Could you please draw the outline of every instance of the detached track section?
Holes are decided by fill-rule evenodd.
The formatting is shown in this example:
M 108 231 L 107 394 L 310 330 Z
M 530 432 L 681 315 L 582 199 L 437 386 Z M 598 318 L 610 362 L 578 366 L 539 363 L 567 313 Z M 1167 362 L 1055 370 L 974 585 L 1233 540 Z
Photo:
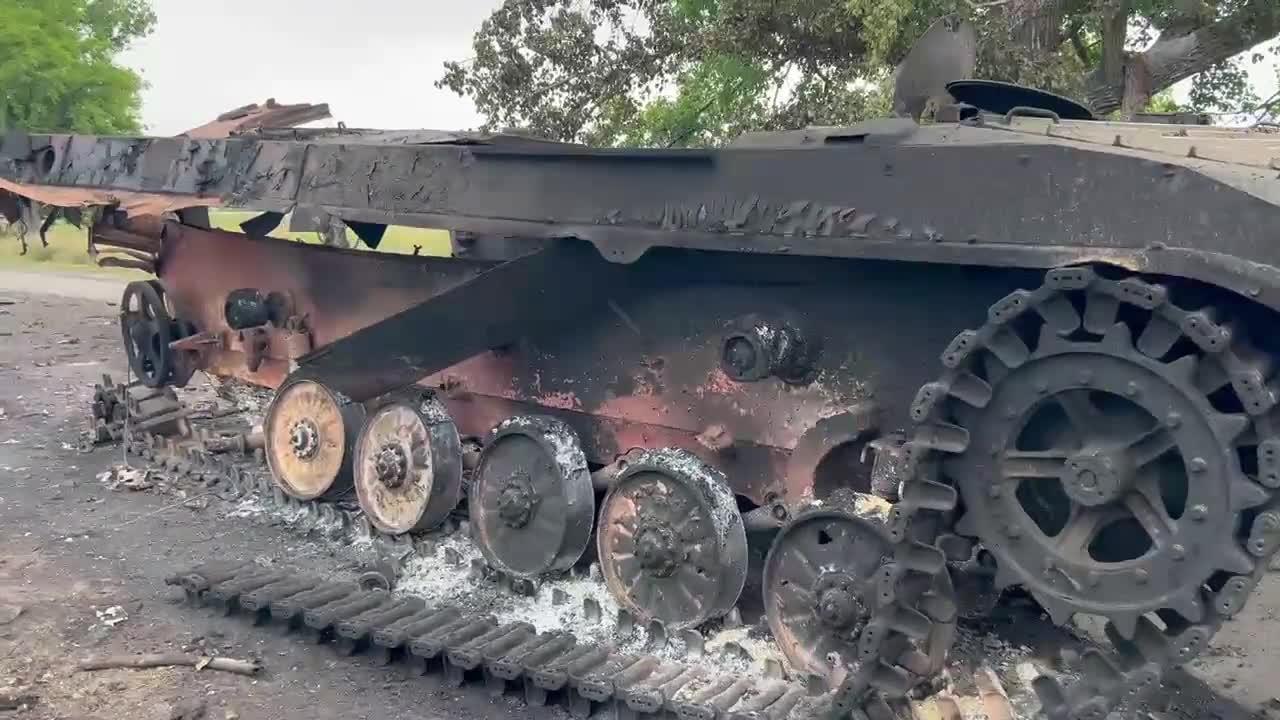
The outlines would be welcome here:
M 304 634 L 345 654 L 370 653 L 386 664 L 403 663 L 429 674 L 441 674 L 450 686 L 478 685 L 495 697 L 518 691 L 531 709 L 560 704 L 578 719 L 598 714 L 623 720 L 652 715 L 692 720 L 808 720 L 833 716 L 832 694 L 809 696 L 802 684 L 709 673 L 705 668 L 666 661 L 650 655 L 617 653 L 608 647 L 579 642 L 572 634 L 561 631 L 538 632 L 526 622 L 498 623 L 494 618 L 446 605 L 430 606 L 420 599 L 361 587 L 356 583 L 330 580 L 247 563 L 212 563 L 176 573 L 165 581 L 183 589 L 191 603 L 252 620 L 256 624 L 273 624 Z
M 850 717 L 847 696 L 834 692 L 813 694 L 803 679 L 788 681 L 761 676 L 717 673 L 705 666 L 675 662 L 644 653 L 623 654 L 608 646 L 582 642 L 561 629 L 540 633 L 525 622 L 499 623 L 493 616 L 449 605 L 430 606 L 421 598 L 365 588 L 355 581 L 337 581 L 243 561 L 202 564 L 170 575 L 166 582 L 181 587 L 194 605 L 288 629 L 347 655 L 367 653 L 387 664 L 400 663 L 443 677 L 452 686 L 474 685 L 494 695 L 521 694 L 531 711 L 560 705 L 576 718 L 601 717 L 634 720 L 648 716 L 686 720 L 838 720 Z M 416 551 L 428 556 L 430 541 L 378 533 L 363 516 L 332 503 L 299 502 L 283 494 L 260 469 L 261 459 L 240 458 L 144 433 L 125 440 L 126 451 L 165 471 L 202 483 L 218 496 L 230 500 L 253 494 L 281 510 L 303 510 L 308 525 L 337 539 L 353 533 L 369 536 L 388 555 L 399 556 Z M 868 700 L 867 711 L 873 715 L 883 704 Z

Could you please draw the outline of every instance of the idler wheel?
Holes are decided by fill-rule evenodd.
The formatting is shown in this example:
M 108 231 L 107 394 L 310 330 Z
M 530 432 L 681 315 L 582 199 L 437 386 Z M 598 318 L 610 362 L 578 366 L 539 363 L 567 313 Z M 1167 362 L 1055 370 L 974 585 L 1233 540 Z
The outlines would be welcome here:
M 577 435 L 564 423 L 547 417 L 515 416 L 493 430 L 479 459 L 469 496 L 469 512 L 476 541 L 490 566 L 515 576 L 530 577 L 568 569 L 577 562 L 589 544 L 595 513 L 595 500 L 591 477 Z
M 440 524 L 457 505 L 461 497 L 462 477 L 461 444 L 457 429 L 442 403 L 432 396 L 425 395 L 412 399 L 396 399 L 385 404 L 371 414 L 361 430 L 355 445 L 354 474 L 359 504 L 374 527 L 384 532 L 398 534 L 433 528 Z
M 764 608 L 772 635 L 795 670 L 827 678 L 831 686 L 839 686 L 847 672 L 859 664 L 859 643 L 878 604 L 883 569 L 893 561 L 893 546 L 881 526 L 841 509 L 814 509 L 803 512 L 778 533 L 766 559 L 763 572 Z M 929 673 L 940 669 L 954 632 L 954 617 L 944 617 L 939 621 L 922 624 L 924 638 L 922 659 L 928 656 Z M 942 571 L 933 591 L 941 598 L 951 598 L 950 576 Z
M 747 571 L 747 547 L 743 522 L 734 497 L 720 472 L 685 450 L 665 449 L 642 452 L 618 477 L 604 500 L 597 537 L 598 553 L 606 585 L 619 604 L 644 621 L 659 620 L 672 629 L 695 627 L 732 609 L 744 587 Z
M 133 281 L 126 286 L 120 303 L 120 324 L 128 363 L 133 374 L 146 386 L 152 388 L 162 387 L 169 381 L 174 369 L 174 354 L 169 345 L 174 338 L 173 323 L 165 304 L 162 285 L 157 281 Z
M 300 500 L 337 496 L 349 490 L 352 484 L 351 464 L 353 443 L 365 414 L 362 406 L 341 399 L 326 387 L 311 380 L 299 380 L 287 384 L 278 391 L 267 411 L 263 424 L 266 458 L 274 481 L 287 495 Z

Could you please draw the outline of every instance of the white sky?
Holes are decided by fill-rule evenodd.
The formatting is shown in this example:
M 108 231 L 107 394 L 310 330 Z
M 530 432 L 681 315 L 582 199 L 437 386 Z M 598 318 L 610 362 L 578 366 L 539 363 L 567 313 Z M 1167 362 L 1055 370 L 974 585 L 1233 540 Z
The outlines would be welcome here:
M 282 103 L 329 102 L 334 119 L 353 127 L 467 129 L 483 122 L 470 101 L 434 87 L 446 61 L 469 58 L 472 33 L 502 0 L 256 0 L 152 0 L 159 21 L 154 33 L 126 53 L 123 61 L 141 72 L 150 86 L 144 93 L 143 117 L 147 134 L 172 135 L 203 123 L 232 108 L 273 97 Z M 1259 93 L 1264 99 L 1276 91 L 1275 61 L 1271 60 L 1250 69 Z M 1185 101 L 1185 83 L 1174 94 Z
M 351 127 L 467 129 L 482 123 L 470 101 L 433 86 L 443 73 L 443 62 L 469 58 L 472 34 L 502 0 L 151 0 L 159 21 L 154 33 L 126 52 L 123 61 L 141 72 L 150 86 L 143 95 L 143 117 L 148 135 L 172 135 L 201 124 L 230 109 L 272 97 L 282 103 L 329 102 L 333 117 Z

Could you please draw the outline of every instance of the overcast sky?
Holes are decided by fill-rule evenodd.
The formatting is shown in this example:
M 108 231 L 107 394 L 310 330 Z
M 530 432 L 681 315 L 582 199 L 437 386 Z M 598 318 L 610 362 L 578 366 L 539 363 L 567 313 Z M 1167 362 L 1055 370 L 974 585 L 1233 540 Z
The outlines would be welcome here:
M 469 101 L 434 87 L 445 61 L 468 58 L 472 34 L 501 0 L 279 0 L 152 0 L 159 21 L 154 33 L 127 52 L 124 61 L 141 72 L 150 85 L 144 95 L 143 117 L 148 135 L 172 135 L 199 125 L 232 108 L 273 97 L 282 103 L 329 102 L 334 118 L 352 127 L 469 129 L 482 122 Z M 1259 94 L 1266 98 L 1277 89 L 1273 62 L 1252 68 Z
M 141 72 L 150 86 L 144 95 L 143 118 L 148 134 L 171 135 L 201 124 L 234 107 L 275 97 L 280 103 L 329 102 L 334 118 L 354 127 L 467 129 L 482 122 L 469 101 L 433 86 L 443 73 L 443 62 L 469 57 L 472 34 L 502 0 L 219 0 L 151 0 L 159 20 L 155 32 L 127 52 L 123 61 Z

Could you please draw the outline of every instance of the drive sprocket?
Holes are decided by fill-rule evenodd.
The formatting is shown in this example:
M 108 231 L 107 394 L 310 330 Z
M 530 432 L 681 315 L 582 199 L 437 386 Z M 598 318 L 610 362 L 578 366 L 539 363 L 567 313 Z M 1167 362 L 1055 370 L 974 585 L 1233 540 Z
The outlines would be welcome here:
M 937 538 L 956 555 L 975 540 L 997 561 L 997 584 L 1025 586 L 1058 624 L 1079 613 L 1104 616 L 1115 657 L 1092 651 L 1084 658 L 1082 679 L 1066 691 L 1052 678 L 1036 682 L 1050 719 L 1102 717 L 1115 705 L 1158 684 L 1163 670 L 1196 657 L 1224 619 L 1238 612 L 1278 544 L 1270 491 L 1280 485 L 1280 440 L 1272 417 L 1276 402 L 1264 356 L 1249 347 L 1234 326 L 1218 323 L 1215 309 L 1186 310 L 1170 302 L 1166 288 L 1135 279 L 1107 280 L 1086 267 L 1049 271 L 1045 284 L 1034 291 L 1016 291 L 992 306 L 982 329 L 960 333 L 943 354 L 944 376 L 921 389 L 911 410 L 918 427 L 910 448 L 913 470 L 891 524 L 897 538 L 939 521 L 937 500 L 948 489 L 959 490 L 959 503 L 941 519 L 957 518 L 953 532 Z

